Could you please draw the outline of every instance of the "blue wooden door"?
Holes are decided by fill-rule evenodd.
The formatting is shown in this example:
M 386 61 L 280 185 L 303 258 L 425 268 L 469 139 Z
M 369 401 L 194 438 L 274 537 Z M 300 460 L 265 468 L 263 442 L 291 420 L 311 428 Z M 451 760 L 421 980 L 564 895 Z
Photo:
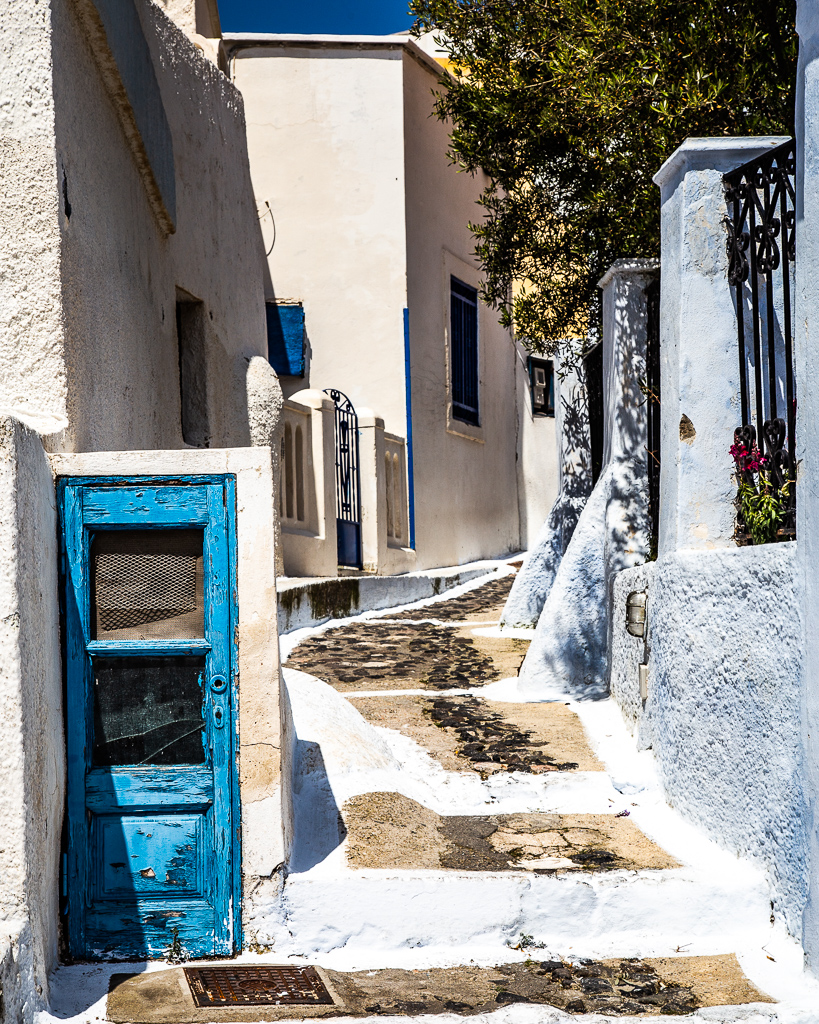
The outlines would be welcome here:
M 67 479 L 60 482 L 63 549 L 68 781 L 66 878 L 69 947 L 74 958 L 160 957 L 175 949 L 197 956 L 230 955 L 238 946 L 239 876 L 237 783 L 235 775 L 234 696 L 234 483 L 230 477 L 146 481 Z

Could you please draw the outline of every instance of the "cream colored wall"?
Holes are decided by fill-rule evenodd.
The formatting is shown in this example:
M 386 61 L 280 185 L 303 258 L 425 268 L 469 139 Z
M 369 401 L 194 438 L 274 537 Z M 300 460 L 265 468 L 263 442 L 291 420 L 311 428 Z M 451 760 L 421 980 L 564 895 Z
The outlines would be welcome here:
M 64 178 L 71 215 L 61 194 L 59 216 L 69 426 L 56 445 L 66 451 L 182 447 L 178 357 L 175 317 L 176 288 L 205 302 L 206 348 L 211 446 L 250 444 L 246 379 L 250 357 L 267 354 L 262 287 L 264 263 L 247 162 L 242 98 L 236 89 L 151 0 L 137 1 L 173 138 L 177 200 L 176 233 L 165 236 L 152 212 L 144 186 L 89 42 L 85 37 L 72 0 L 55 0 L 53 7 L 53 53 L 57 183 L 61 192 Z
M 535 416 L 532 411 L 531 389 L 527 361 L 528 353 L 520 343 L 516 341 L 516 388 L 518 411 L 518 450 L 517 454 L 519 514 L 520 518 L 520 547 L 529 551 L 535 542 L 557 498 L 559 487 L 558 440 L 555 416 Z M 557 382 L 555 378 L 555 402 L 559 401 Z
M 449 127 L 432 116 L 434 74 L 407 52 L 404 57 L 404 108 L 407 239 L 407 281 L 411 340 L 416 542 L 419 568 L 455 564 L 482 557 L 505 554 L 519 547 L 516 453 L 515 351 L 509 332 L 499 326 L 496 313 L 481 304 L 479 310 L 480 428 L 475 428 L 451 418 L 447 357 L 449 337 L 449 274 L 477 287 L 480 276 L 472 255 L 475 242 L 467 226 L 478 214 L 475 204 L 484 181 L 460 173 L 447 160 Z
M 231 74 L 245 99 L 252 179 L 258 203 L 269 202 L 275 224 L 275 243 L 268 259 L 270 277 L 268 298 L 302 300 L 309 348 L 309 377 L 283 380 L 286 396 L 304 388 L 340 388 L 358 407 L 371 406 L 383 417 L 388 430 L 405 435 L 403 309 L 406 304 L 401 48 L 399 44 L 369 51 L 270 45 L 236 49 Z M 274 241 L 270 217 L 263 221 L 267 247 Z

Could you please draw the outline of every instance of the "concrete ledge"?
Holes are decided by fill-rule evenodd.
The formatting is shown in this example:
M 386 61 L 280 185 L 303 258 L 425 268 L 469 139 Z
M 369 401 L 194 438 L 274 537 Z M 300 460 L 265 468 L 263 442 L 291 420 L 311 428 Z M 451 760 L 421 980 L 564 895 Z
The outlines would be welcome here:
M 301 628 L 317 625 L 332 618 L 341 618 L 362 612 L 398 606 L 433 597 L 483 575 L 488 577 L 497 571 L 497 564 L 479 564 L 472 566 L 430 570 L 394 576 L 357 576 L 321 579 L 293 579 L 281 578 L 277 580 L 278 600 L 278 626 L 280 634 Z

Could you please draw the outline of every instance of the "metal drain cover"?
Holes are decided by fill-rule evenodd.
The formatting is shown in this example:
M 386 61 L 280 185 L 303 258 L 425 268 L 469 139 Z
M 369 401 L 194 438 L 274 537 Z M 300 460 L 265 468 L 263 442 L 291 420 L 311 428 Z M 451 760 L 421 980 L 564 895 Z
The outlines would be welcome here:
M 183 968 L 195 1003 L 198 1007 L 223 1006 L 276 1005 L 333 1005 L 333 1000 L 314 967 L 275 966 L 219 966 L 209 967 Z

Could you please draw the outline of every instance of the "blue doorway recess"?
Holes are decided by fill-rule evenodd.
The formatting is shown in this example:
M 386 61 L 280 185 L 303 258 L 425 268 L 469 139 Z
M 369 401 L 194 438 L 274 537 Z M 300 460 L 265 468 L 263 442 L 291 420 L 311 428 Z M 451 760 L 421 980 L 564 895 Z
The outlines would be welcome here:
M 79 959 L 157 958 L 176 952 L 198 957 L 232 954 L 240 945 L 240 873 L 238 783 L 236 776 L 235 535 L 235 480 L 228 476 L 165 479 L 67 478 L 59 481 L 62 551 L 67 760 L 67 821 L 63 889 L 70 956 Z

